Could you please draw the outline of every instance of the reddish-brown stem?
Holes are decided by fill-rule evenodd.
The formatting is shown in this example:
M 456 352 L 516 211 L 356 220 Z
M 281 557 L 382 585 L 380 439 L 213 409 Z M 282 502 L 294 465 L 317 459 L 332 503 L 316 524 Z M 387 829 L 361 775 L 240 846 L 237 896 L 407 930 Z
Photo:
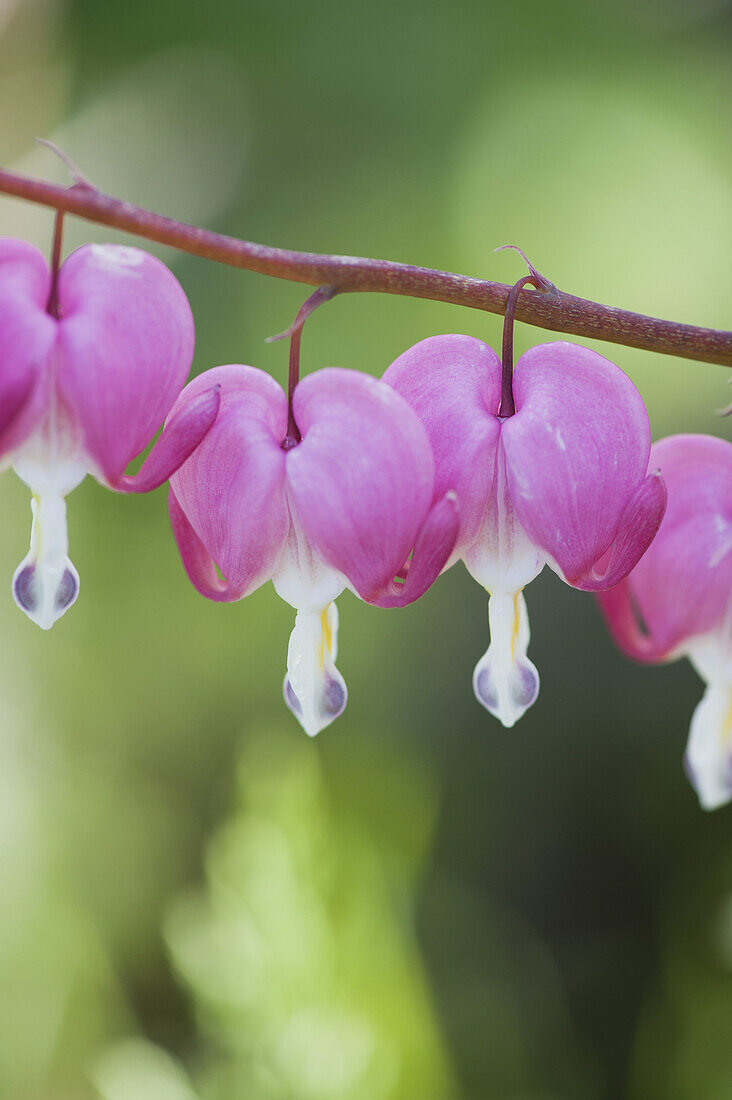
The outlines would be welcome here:
M 302 437 L 294 417 L 293 402 L 295 388 L 299 382 L 300 348 L 302 332 L 305 322 L 320 305 L 331 299 L 338 291 L 334 286 L 324 286 L 313 292 L 301 307 L 293 323 L 288 330 L 270 338 L 270 341 L 280 339 L 289 335 L 290 341 L 288 380 L 288 423 L 286 436 L 282 443 L 282 449 L 287 451 L 301 442 Z
M 513 365 L 513 333 L 515 312 L 521 290 L 529 283 L 535 284 L 535 279 L 533 275 L 529 274 L 516 282 L 511 289 L 508 296 L 504 318 L 502 349 L 502 389 L 498 415 L 503 418 L 514 415 L 515 409 L 512 387 Z
M 290 344 L 288 379 L 288 415 L 287 434 L 282 443 L 282 449 L 287 451 L 301 442 L 302 437 L 294 416 L 293 403 L 294 390 L 299 380 L 299 363 L 302 328 L 300 327 L 292 334 Z
M 54 318 L 59 319 L 58 286 L 58 277 L 61 264 L 64 211 L 58 210 L 55 217 L 51 262 L 51 280 L 48 300 L 46 310 Z
M 510 286 L 451 273 L 381 260 L 288 251 L 240 240 L 181 223 L 111 197 L 85 185 L 66 188 L 0 169 L 0 193 L 13 195 L 209 259 L 280 278 L 318 286 L 330 283 L 340 292 L 381 292 L 454 303 L 499 314 L 505 313 Z M 562 293 L 551 295 L 526 290 L 516 305 L 517 320 L 547 329 L 732 367 L 732 333 L 659 319 L 603 305 Z
M 498 415 L 504 419 L 515 414 L 515 405 L 512 386 L 513 376 L 513 341 L 514 321 L 521 291 L 527 284 L 531 284 L 538 290 L 555 298 L 559 297 L 559 291 L 548 279 L 537 271 L 522 251 L 514 246 L 501 246 L 501 248 L 511 248 L 520 254 L 529 267 L 529 274 L 517 281 L 510 289 L 505 309 L 502 345 L 502 389 Z

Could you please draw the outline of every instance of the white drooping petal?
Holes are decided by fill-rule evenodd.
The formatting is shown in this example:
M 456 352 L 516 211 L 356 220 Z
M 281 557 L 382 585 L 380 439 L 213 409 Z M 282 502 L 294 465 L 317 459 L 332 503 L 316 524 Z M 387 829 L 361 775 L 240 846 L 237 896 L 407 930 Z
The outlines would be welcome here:
M 32 526 L 29 552 L 14 573 L 12 587 L 14 599 L 29 618 L 43 629 L 49 629 L 76 600 L 79 590 L 79 576 L 68 556 L 68 543 L 65 496 L 80 484 L 87 472 L 87 463 L 81 452 L 77 434 L 72 423 L 54 405 L 45 422 L 23 445 L 13 457 L 13 465 L 16 473 L 31 489 Z
M 490 646 L 474 669 L 473 686 L 477 700 L 507 727 L 511 727 L 536 700 L 539 689 L 539 673 L 526 655 L 530 637 L 528 614 L 522 590 L 543 568 L 546 559 L 524 532 L 513 507 L 507 485 L 505 455 L 499 445 L 493 491 L 476 539 L 463 555 L 468 571 L 489 593 Z
M 15 601 L 30 619 L 43 629 L 48 630 L 76 600 L 79 590 L 79 576 L 68 556 L 68 547 L 65 499 L 58 494 L 32 497 L 31 505 L 33 517 L 29 552 L 17 568 L 13 576 L 12 589 Z
M 309 736 L 314 736 L 342 713 L 347 703 L 347 687 L 335 664 L 337 645 L 338 614 L 335 603 L 331 603 L 320 612 L 299 609 L 288 646 L 287 669 L 283 687 L 285 702 Z
M 488 650 L 476 665 L 473 676 L 473 687 L 477 700 L 508 728 L 512 727 L 537 698 L 539 690 L 539 676 L 536 668 L 526 655 L 530 636 L 530 629 L 526 605 L 522 592 L 512 593 L 494 593 L 490 595 L 488 608 L 491 641 Z
M 343 574 L 325 563 L 315 550 L 297 521 L 293 516 L 289 533 L 272 579 L 277 594 L 297 610 L 306 609 L 319 612 L 338 597 L 346 587 L 348 581 Z
M 732 688 L 729 684 L 710 683 L 693 714 L 684 762 L 688 776 L 697 793 L 701 806 L 710 811 L 726 803 L 732 798 Z
M 732 800 L 732 602 L 723 615 L 721 624 L 715 631 L 698 636 L 685 644 L 684 651 L 697 672 L 707 685 L 703 697 L 693 713 L 684 761 L 686 771 L 704 809 L 714 809 Z
M 293 515 L 290 531 L 272 579 L 278 595 L 298 611 L 288 647 L 287 670 L 283 686 L 285 702 L 309 736 L 314 736 L 343 712 L 347 701 L 347 686 L 335 666 L 337 646 L 338 613 L 334 602 L 347 585 L 346 577 L 322 561 Z

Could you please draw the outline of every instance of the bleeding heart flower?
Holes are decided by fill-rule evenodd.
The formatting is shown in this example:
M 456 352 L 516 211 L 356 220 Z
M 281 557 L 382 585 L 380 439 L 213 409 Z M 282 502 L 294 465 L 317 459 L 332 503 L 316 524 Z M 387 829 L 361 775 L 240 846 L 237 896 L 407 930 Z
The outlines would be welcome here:
M 502 366 L 492 348 L 469 336 L 450 335 L 427 339 L 408 350 L 390 366 L 383 377 L 411 405 L 427 429 L 435 460 L 435 496 L 454 490 L 460 505 L 460 525 L 452 561 L 462 558 L 475 579 L 489 591 L 490 646 L 475 668 L 473 684 L 478 701 L 510 728 L 537 698 L 540 677 L 526 653 L 530 635 L 523 589 L 547 564 L 566 582 L 577 589 L 598 590 L 615 584 L 631 570 L 653 539 L 665 507 L 665 488 L 659 476 L 646 474 L 650 444 L 648 416 L 636 388 L 621 370 L 594 352 L 572 343 L 558 342 L 532 347 L 517 363 L 513 379 L 514 415 L 500 417 Z
M 216 422 L 202 444 L 172 478 L 169 505 L 173 529 L 186 571 L 195 587 L 211 600 L 239 600 L 271 578 L 278 594 L 298 611 L 289 644 L 284 699 L 309 735 L 314 735 L 344 711 L 347 688 L 335 665 L 338 620 L 334 600 L 346 587 L 377 607 L 405 606 L 423 594 L 442 569 L 452 550 L 457 530 L 457 511 L 452 493 L 443 494 L 433 506 L 434 465 L 425 429 L 404 400 L 384 383 L 358 372 L 330 367 L 305 378 L 294 389 L 293 411 L 302 442 L 287 441 L 288 401 L 282 389 L 267 373 L 248 366 L 228 365 L 207 372 L 187 385 L 171 414 L 178 417 L 214 383 L 221 387 L 221 406 Z
M 641 662 L 658 663 L 686 655 L 708 687 L 693 715 L 685 759 L 686 770 L 704 808 L 712 809 L 732 799 L 732 444 L 704 435 L 677 435 L 659 441 L 651 448 L 650 467 L 660 468 L 668 489 L 668 508 L 655 541 L 627 578 L 598 597 L 613 637 L 625 653 Z
M 26 242 L 5 237 L 0 240 L 0 462 L 11 466 L 32 491 L 32 525 L 30 551 L 13 576 L 15 601 L 32 620 L 46 630 L 69 608 L 79 592 L 79 577 L 68 556 L 65 497 L 90 473 L 108 487 L 125 492 L 144 492 L 159 486 L 195 447 L 216 416 L 219 394 L 209 390 L 184 416 L 172 419 L 136 477 L 124 475 L 125 468 L 150 442 L 184 384 L 192 359 L 194 332 L 190 307 L 180 284 L 162 263 L 141 250 L 115 245 L 90 245 L 77 249 L 61 266 L 55 285 L 42 253 Z

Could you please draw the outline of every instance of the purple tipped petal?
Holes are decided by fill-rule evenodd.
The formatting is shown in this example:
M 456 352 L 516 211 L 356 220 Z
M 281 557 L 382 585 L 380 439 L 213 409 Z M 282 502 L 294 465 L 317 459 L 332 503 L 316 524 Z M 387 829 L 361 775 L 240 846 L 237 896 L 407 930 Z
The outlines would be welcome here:
M 56 493 L 33 497 L 31 504 L 33 519 L 29 552 L 16 570 L 13 577 L 12 590 L 16 603 L 29 619 L 45 630 L 49 630 L 75 601 L 79 592 L 79 576 L 68 556 L 68 546 L 65 499 Z
M 61 396 L 73 411 L 83 431 L 84 449 L 109 484 L 117 483 L 128 463 L 148 445 L 184 385 L 191 364 L 194 338 L 193 321 L 187 298 L 173 274 L 159 261 L 141 250 L 115 245 L 88 245 L 77 250 L 65 261 L 59 274 L 59 356 L 58 385 Z
M 528 614 L 523 593 L 494 593 L 489 600 L 490 646 L 475 668 L 473 676 L 473 687 L 477 700 L 507 728 L 511 728 L 537 699 L 540 685 L 538 671 L 527 655 L 530 633 Z
M 170 479 L 177 508 L 171 503 L 171 518 L 186 569 L 197 588 L 212 599 L 240 599 L 270 578 L 281 554 L 290 526 L 285 479 L 285 453 L 280 446 L 287 430 L 287 401 L 281 388 L 267 373 L 248 366 L 228 365 L 207 372 L 192 381 L 182 393 L 169 418 L 169 424 L 220 385 L 220 407 L 215 422 L 191 456 Z M 217 566 L 225 579 L 224 584 L 218 579 Z
M 452 552 L 459 529 L 459 508 L 455 493 L 449 493 L 432 507 L 418 535 L 412 557 L 406 565 L 406 575 L 403 582 L 397 582 L 393 577 L 382 591 L 370 596 L 363 595 L 370 603 L 383 608 L 388 608 L 405 606 L 422 596 L 436 579 L 444 568 Z
M 649 534 L 660 508 L 660 488 L 650 484 L 629 507 L 646 474 L 650 443 L 648 417 L 640 395 L 625 374 L 606 359 L 579 345 L 558 342 L 534 347 L 519 359 L 514 376 L 516 415 L 503 422 L 501 433 L 507 460 L 508 484 L 517 515 L 531 542 L 540 547 L 570 585 L 579 579 L 581 587 L 612 583 L 612 577 L 628 571 L 648 545 Z M 596 566 L 618 539 L 607 580 L 599 581 Z M 628 526 L 637 507 L 643 515 L 641 539 L 634 540 Z
M 43 629 L 48 629 L 74 604 L 79 592 L 79 576 L 70 561 L 67 566 L 53 581 L 50 587 L 47 582 L 49 578 L 40 572 L 36 564 L 22 564 L 13 576 L 12 589 L 15 602 L 26 615 Z
M 309 736 L 314 736 L 342 714 L 347 704 L 347 687 L 335 664 L 337 652 L 338 613 L 335 603 L 331 603 L 324 609 L 316 612 L 299 610 L 288 646 L 287 671 L 283 685 L 283 693 L 286 704 Z
M 214 386 L 198 395 L 168 420 L 164 430 L 138 473 L 132 476 L 123 475 L 113 487 L 126 492 L 144 493 L 157 488 L 170 478 L 199 445 L 215 421 L 220 405 L 220 386 Z
M 410 348 L 393 362 L 382 378 L 407 401 L 425 426 L 433 452 L 435 464 L 435 499 L 442 499 L 450 489 L 457 493 L 460 509 L 460 531 L 456 552 L 464 549 L 476 537 L 493 484 L 500 427 L 496 418 L 501 394 L 501 364 L 493 349 L 481 341 L 468 336 L 446 335 L 429 338 Z
M 50 284 L 50 275 L 44 258 L 33 245 L 11 238 L 0 238 L 0 457 L 16 448 L 29 435 L 40 419 L 47 402 L 47 388 L 37 384 L 52 350 L 56 334 L 56 322 L 45 312 Z
M 433 461 L 426 432 L 409 406 L 393 389 L 368 375 L 332 367 L 305 378 L 294 392 L 294 413 L 303 441 L 287 453 L 287 477 L 291 506 L 312 545 L 325 562 L 345 575 L 358 593 L 368 601 L 387 590 L 411 553 L 431 503 L 433 490 Z M 418 572 L 416 588 L 424 589 Z
M 650 545 L 660 526 L 667 505 L 667 489 L 659 473 L 655 472 L 644 480 L 631 498 L 621 518 L 617 534 L 610 550 L 601 560 L 600 566 L 596 563 L 582 575 L 575 577 L 566 577 L 570 584 L 579 589 L 593 591 L 610 588 L 626 577 L 639 561 Z

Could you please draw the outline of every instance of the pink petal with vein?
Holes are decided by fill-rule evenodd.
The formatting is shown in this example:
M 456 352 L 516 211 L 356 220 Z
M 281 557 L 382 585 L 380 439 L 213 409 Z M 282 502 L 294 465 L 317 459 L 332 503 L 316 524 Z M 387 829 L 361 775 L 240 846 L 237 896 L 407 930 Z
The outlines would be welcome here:
M 434 466 L 427 433 L 405 400 L 385 383 L 354 371 L 330 367 L 307 377 L 298 385 L 294 397 L 294 414 L 303 438 L 301 444 L 287 453 L 287 479 L 291 502 L 307 537 L 324 561 L 347 576 L 357 593 L 366 601 L 397 601 L 392 586 L 414 548 L 415 581 L 405 583 L 398 602 L 410 602 L 424 591 L 444 567 L 452 547 L 452 539 L 444 533 L 453 521 L 442 511 L 424 526 L 433 498 Z
M 59 274 L 58 388 L 61 396 L 73 412 L 83 432 L 85 451 L 111 485 L 118 481 L 128 463 L 148 445 L 184 385 L 192 360 L 194 337 L 192 314 L 185 294 L 172 273 L 156 258 L 140 250 L 117 245 L 86 245 L 74 252 L 63 264 Z
M 220 408 L 214 424 L 188 460 L 171 476 L 171 517 L 178 545 L 191 581 L 211 599 L 239 599 L 270 578 L 280 556 L 290 527 L 285 484 L 286 454 L 280 447 L 287 430 L 287 400 L 280 386 L 267 373 L 248 366 L 228 365 L 205 372 L 186 387 L 170 415 L 169 424 L 216 387 L 220 387 Z M 223 583 L 217 579 L 216 566 L 224 577 Z
M 660 660 L 682 647 L 685 641 L 722 627 L 732 594 L 732 445 L 726 441 L 703 435 L 677 435 L 661 440 L 652 447 L 649 468 L 659 468 L 668 488 L 668 507 L 655 540 L 622 585 L 598 596 L 600 604 L 619 646 L 638 660 Z
M 426 339 L 410 348 L 395 360 L 382 378 L 399 393 L 416 413 L 427 431 L 435 462 L 435 499 L 440 500 L 451 490 L 457 494 L 460 511 L 460 529 L 455 552 L 456 556 L 470 544 L 477 535 L 493 485 L 500 424 L 497 417 L 501 388 L 501 364 L 493 349 L 478 339 L 461 335 L 444 335 Z
M 46 260 L 35 247 L 23 241 L 10 238 L 0 238 L 0 457 L 16 449 L 32 431 L 42 416 L 48 400 L 48 388 L 41 384 L 56 335 L 56 322 L 45 312 L 51 282 Z
M 583 589 L 609 586 L 630 570 L 648 547 L 663 513 L 663 491 L 659 484 L 650 483 L 641 489 L 646 473 L 650 444 L 650 431 L 645 407 L 634 385 L 620 369 L 596 353 L 573 343 L 559 342 L 532 347 L 517 363 L 514 377 L 515 415 L 502 423 L 502 439 L 506 454 L 508 484 L 517 515 L 530 540 L 542 549 L 567 582 Z

